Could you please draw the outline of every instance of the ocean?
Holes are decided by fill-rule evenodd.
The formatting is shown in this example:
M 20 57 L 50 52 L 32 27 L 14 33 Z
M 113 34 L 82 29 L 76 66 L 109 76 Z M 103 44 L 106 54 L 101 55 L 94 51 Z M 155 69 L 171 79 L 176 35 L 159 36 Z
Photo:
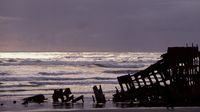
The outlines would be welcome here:
M 91 97 L 93 93 L 92 87 L 95 85 L 101 85 L 106 98 L 112 98 L 112 96 L 115 92 L 115 87 L 119 87 L 117 80 L 117 77 L 122 75 L 133 74 L 138 71 L 142 70 L 159 60 L 162 53 L 158 52 L 0 52 L 0 101 L 18 100 L 28 96 L 31 96 L 37 94 L 43 94 L 50 99 L 54 89 L 61 89 L 70 88 L 73 94 L 78 95 L 82 94 L 86 97 Z

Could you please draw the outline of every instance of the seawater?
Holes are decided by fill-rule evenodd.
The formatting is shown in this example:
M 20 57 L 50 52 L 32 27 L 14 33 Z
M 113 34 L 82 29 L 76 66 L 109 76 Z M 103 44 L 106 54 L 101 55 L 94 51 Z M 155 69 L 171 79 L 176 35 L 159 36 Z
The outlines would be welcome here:
M 133 74 L 138 71 L 144 69 L 153 63 L 160 59 L 160 55 L 163 53 L 155 52 L 0 52 L 0 101 L 18 99 L 37 94 L 42 94 L 46 95 L 50 97 L 53 93 L 53 89 L 60 89 L 71 88 L 72 93 L 78 96 L 78 95 L 83 94 L 87 97 L 91 97 L 93 93 L 92 87 L 95 85 L 102 85 L 103 90 L 107 97 L 111 98 L 115 91 L 115 87 L 119 87 L 117 80 L 118 76 L 129 74 Z

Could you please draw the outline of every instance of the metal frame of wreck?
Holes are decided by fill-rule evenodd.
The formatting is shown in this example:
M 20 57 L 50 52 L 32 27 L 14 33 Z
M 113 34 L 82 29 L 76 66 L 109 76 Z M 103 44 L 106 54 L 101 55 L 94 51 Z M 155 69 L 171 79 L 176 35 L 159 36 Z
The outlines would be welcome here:
M 121 76 L 117 78 L 121 89 L 121 92 L 117 89 L 115 94 L 113 96 L 113 101 L 118 102 L 123 102 L 127 101 L 136 102 L 143 106 L 147 105 L 164 106 L 168 105 L 181 106 L 187 106 L 200 105 L 200 52 L 198 51 L 198 47 L 190 47 L 169 47 L 167 53 L 162 55 L 162 59 L 157 62 L 158 63 L 153 64 L 144 70 L 138 72 L 132 75 L 127 75 Z

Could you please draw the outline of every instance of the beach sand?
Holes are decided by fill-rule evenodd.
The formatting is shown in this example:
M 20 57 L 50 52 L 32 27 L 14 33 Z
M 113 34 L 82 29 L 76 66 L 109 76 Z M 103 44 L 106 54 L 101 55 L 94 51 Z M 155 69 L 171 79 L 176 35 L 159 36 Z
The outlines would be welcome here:
M 102 108 L 88 109 L 37 109 L 25 110 L 15 111 L 18 112 L 28 112 L 26 111 L 31 112 L 198 112 L 200 111 L 200 107 L 176 107 L 173 109 L 168 109 L 165 107 L 135 107 L 131 108 L 111 108 L 113 109 L 109 108 L 110 109 L 106 108 Z M 13 111 L 8 111 L 11 112 Z
M 98 106 L 92 102 L 91 103 L 91 99 L 85 99 L 87 100 L 83 103 L 79 102 L 74 104 L 70 103 L 53 103 L 50 101 L 39 104 L 35 103 L 30 103 L 27 105 L 21 105 L 22 101 L 18 101 L 14 104 L 13 102 L 9 101 L 4 102 L 4 106 L 0 106 L 0 112 L 41 112 L 172 112 L 170 111 L 177 112 L 200 112 L 200 107 L 175 107 L 172 109 L 173 108 L 161 107 L 128 107 L 125 105 L 120 104 L 116 104 L 111 101 L 108 101 L 105 105 L 99 106 Z M 0 103 L 2 103 L 1 100 Z

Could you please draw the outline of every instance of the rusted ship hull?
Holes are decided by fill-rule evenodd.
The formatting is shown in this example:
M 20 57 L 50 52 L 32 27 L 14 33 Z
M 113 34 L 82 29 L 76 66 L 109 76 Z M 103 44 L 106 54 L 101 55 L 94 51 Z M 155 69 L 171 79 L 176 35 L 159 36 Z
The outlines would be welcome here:
M 134 102 L 138 102 L 139 105 L 146 106 L 200 106 L 200 52 L 198 51 L 198 47 L 172 47 L 168 49 L 167 53 L 162 55 L 162 59 L 156 63 L 143 70 L 131 75 L 131 74 L 118 77 L 118 81 L 120 86 L 120 90 L 116 89 L 116 94 L 113 95 L 113 101 L 118 102 L 127 102 L 125 101 Z

